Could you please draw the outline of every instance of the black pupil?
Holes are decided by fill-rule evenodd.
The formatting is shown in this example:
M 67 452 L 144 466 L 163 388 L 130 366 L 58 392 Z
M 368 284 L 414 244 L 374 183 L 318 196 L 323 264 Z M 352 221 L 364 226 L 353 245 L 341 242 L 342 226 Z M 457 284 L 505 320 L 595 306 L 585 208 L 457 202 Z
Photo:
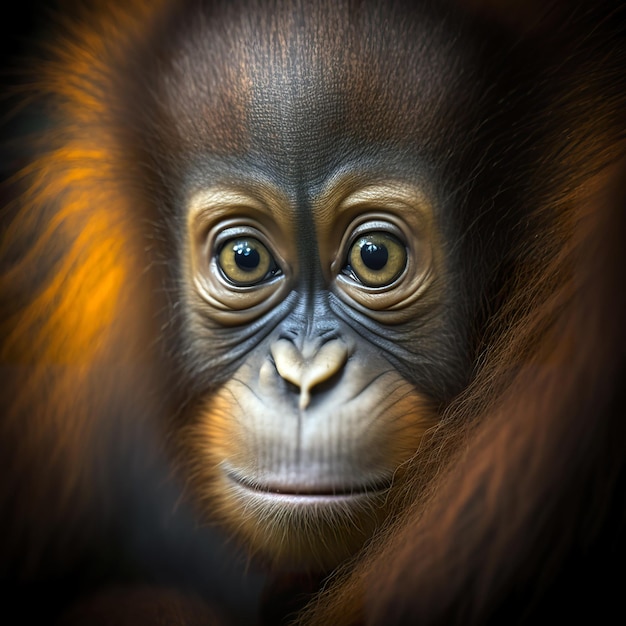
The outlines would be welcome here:
M 360 251 L 361 258 L 364 264 L 370 269 L 375 271 L 381 269 L 386 265 L 388 258 L 388 251 L 386 246 L 370 242 L 366 242 L 361 246 Z
M 247 241 L 235 245 L 233 249 L 236 265 L 242 270 L 248 272 L 255 270 L 259 266 L 260 260 L 260 256 L 258 251 L 250 246 Z

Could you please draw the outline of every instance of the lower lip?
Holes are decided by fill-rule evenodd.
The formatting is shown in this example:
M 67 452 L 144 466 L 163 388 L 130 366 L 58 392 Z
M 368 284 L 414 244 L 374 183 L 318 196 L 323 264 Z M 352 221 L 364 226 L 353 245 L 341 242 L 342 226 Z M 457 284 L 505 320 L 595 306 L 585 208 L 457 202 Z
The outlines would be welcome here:
M 293 491 L 283 492 L 278 489 L 268 490 L 252 487 L 240 481 L 234 475 L 228 475 L 232 485 L 249 497 L 251 496 L 256 498 L 260 501 L 306 506 L 337 504 L 353 502 L 357 500 L 365 500 L 383 496 L 387 494 L 389 487 L 373 487 L 369 489 L 360 488 L 353 492 L 347 492 L 344 488 L 340 493 L 334 494 L 332 492 L 324 493 L 296 493 Z

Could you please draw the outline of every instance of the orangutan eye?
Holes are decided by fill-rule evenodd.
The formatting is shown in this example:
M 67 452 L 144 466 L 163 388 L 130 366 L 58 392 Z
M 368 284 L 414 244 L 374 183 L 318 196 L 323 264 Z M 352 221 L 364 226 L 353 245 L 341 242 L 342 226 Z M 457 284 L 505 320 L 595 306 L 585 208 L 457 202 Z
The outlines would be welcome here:
M 389 233 L 381 231 L 373 231 L 358 237 L 352 244 L 350 248 L 344 272 L 368 287 L 383 287 L 391 284 L 401 275 L 407 265 L 407 253 L 406 246 L 397 238 Z
M 252 237 L 241 237 L 228 240 L 220 249 L 217 259 L 217 263 L 225 278 L 235 286 L 252 286 L 263 282 L 276 275 L 280 270 L 274 259 L 264 244 Z

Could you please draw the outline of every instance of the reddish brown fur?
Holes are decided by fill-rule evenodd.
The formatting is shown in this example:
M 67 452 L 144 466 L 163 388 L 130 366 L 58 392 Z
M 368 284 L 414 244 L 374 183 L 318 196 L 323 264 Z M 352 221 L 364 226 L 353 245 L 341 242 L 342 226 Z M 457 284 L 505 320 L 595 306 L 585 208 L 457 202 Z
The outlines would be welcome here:
M 430 476 L 451 453 L 448 467 L 424 492 L 422 476 L 416 474 L 417 497 L 385 534 L 385 539 L 372 545 L 364 557 L 312 605 L 302 624 L 346 623 L 389 624 L 421 623 L 462 624 L 515 623 L 536 619 L 538 609 L 544 618 L 557 620 L 571 611 L 592 619 L 607 619 L 619 604 L 610 563 L 623 556 L 623 508 L 610 500 L 623 483 L 623 452 L 626 441 L 622 384 L 626 343 L 624 283 L 626 260 L 621 243 L 625 225 L 623 217 L 624 163 L 588 182 L 588 191 L 575 201 L 579 222 L 572 244 L 538 272 L 531 299 L 542 304 L 528 309 L 503 333 L 500 343 L 468 391 L 449 411 L 435 442 L 431 468 L 426 454 L 417 461 L 416 468 Z M 572 591 L 549 587 L 556 579 L 581 594 L 590 593 L 593 602 L 570 599 Z M 510 378 L 511 364 L 527 353 L 524 365 Z M 590 575 L 581 581 L 562 569 L 565 562 L 579 574 Z M 585 568 L 600 565 L 608 570 L 587 572 Z M 526 308 L 530 293 L 519 294 Z M 536 345 L 538 337 L 547 337 L 547 344 Z M 555 595 L 544 597 L 546 587 Z

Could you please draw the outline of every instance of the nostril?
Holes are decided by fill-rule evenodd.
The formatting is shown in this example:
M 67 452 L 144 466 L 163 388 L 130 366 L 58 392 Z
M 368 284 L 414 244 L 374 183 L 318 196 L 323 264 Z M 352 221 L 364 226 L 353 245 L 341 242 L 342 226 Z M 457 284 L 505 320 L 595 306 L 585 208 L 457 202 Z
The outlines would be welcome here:
M 323 394 L 324 392 L 329 391 L 338 383 L 343 374 L 344 368 L 339 368 L 335 373 L 321 381 L 310 386 L 310 393 L 313 395 Z
M 281 377 L 287 381 L 299 387 L 301 386 L 304 367 L 304 360 L 301 354 L 292 341 L 284 338 L 280 338 L 270 347 L 270 352 L 275 364 L 276 369 Z

